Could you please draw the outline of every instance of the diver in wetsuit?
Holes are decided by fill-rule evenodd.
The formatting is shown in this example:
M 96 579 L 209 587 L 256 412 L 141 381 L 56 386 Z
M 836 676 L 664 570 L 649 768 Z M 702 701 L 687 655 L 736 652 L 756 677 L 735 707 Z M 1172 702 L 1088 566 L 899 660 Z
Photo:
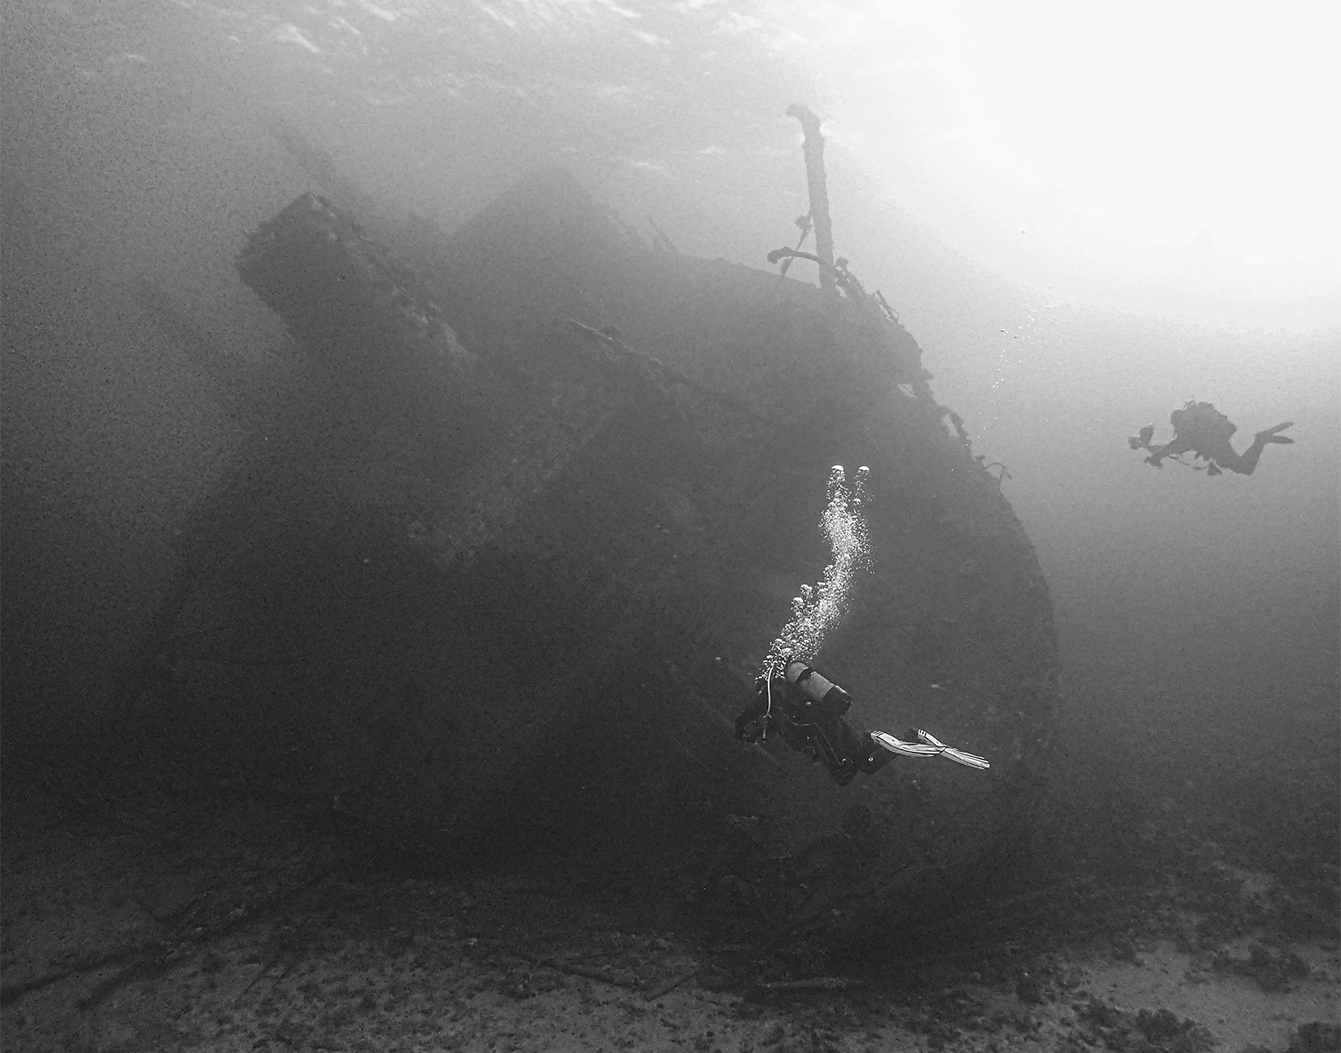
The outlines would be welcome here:
M 776 728 L 791 747 L 805 754 L 814 762 L 822 762 L 835 782 L 845 786 L 860 772 L 872 775 L 896 755 L 877 743 L 869 732 L 856 733 L 843 718 L 853 699 L 847 691 L 829 681 L 803 661 L 787 658 L 756 681 L 756 699 L 735 719 L 736 738 L 753 743 Z
M 1225 469 L 1244 475 L 1252 474 L 1266 445 L 1273 444 L 1293 444 L 1293 439 L 1277 434 L 1292 426 L 1293 422 L 1286 422 L 1257 433 L 1251 446 L 1242 454 L 1237 453 L 1228 442 L 1237 427 L 1210 403 L 1190 401 L 1171 414 L 1170 421 L 1175 430 L 1175 438 L 1166 444 L 1158 447 L 1151 446 L 1155 426 L 1148 425 L 1136 436 L 1128 439 L 1131 448 L 1149 450 L 1146 462 L 1161 468 L 1164 457 L 1175 457 L 1190 452 L 1209 462 L 1208 474 L 1217 475 Z

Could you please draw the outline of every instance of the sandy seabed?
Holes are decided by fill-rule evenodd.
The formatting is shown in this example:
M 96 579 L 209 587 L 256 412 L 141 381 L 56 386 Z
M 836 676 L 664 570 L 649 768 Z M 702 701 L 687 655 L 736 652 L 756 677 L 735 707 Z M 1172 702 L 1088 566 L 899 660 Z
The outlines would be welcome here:
M 1341 1048 L 1335 804 L 1336 718 L 1330 683 L 1296 719 L 1232 720 L 1220 696 L 1212 720 L 1185 697 L 1175 711 L 1163 686 L 1081 703 L 1097 714 L 1065 736 L 1038 819 L 1038 844 L 980 900 L 958 900 L 941 922 L 887 943 L 892 953 L 841 960 L 773 927 L 767 903 L 742 920 L 735 907 L 750 874 L 703 883 L 702 871 L 551 859 L 425 875 L 386 860 L 351 817 L 335 809 L 227 786 L 206 793 L 169 786 L 120 797 L 114 807 L 48 793 L 7 794 L 4 819 L 0 1037 L 7 1052 L 83 1051 L 754 1050 L 1116 1050 L 1125 1053 L 1194 1053 L 1199 1050 L 1317 1053 Z M 1192 744 L 1215 764 L 1189 769 Z M 1170 712 L 1187 714 L 1185 730 L 1168 722 Z

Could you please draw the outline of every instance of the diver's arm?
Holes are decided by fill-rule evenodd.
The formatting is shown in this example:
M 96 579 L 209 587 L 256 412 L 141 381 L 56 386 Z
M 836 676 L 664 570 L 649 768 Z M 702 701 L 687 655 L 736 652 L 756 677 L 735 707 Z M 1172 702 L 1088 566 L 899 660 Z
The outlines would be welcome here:
M 1159 447 L 1151 448 L 1150 456 L 1146 457 L 1146 462 L 1158 467 L 1162 467 L 1161 460 L 1166 457 L 1179 455 L 1194 450 L 1193 444 L 1184 439 L 1175 437 L 1171 442 Z
M 742 711 L 735 720 L 735 731 L 737 740 L 755 741 L 765 729 L 761 727 L 752 734 L 748 733 L 749 726 L 764 717 L 769 711 L 768 698 L 762 689 L 756 696 L 755 700 Z

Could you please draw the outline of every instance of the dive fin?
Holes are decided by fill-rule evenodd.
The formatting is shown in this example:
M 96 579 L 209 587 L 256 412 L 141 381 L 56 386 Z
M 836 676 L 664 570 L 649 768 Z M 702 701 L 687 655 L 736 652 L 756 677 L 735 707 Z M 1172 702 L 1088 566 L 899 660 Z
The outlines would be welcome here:
M 1293 444 L 1294 439 L 1278 434 L 1294 425 L 1291 420 L 1257 433 L 1255 437 L 1256 441 L 1262 443 L 1285 444 Z
M 990 763 L 984 758 L 947 746 L 924 730 L 917 731 L 918 742 L 906 742 L 884 732 L 871 732 L 872 740 L 885 749 L 900 756 L 913 757 L 930 757 L 943 756 L 962 765 L 979 770 L 990 769 Z

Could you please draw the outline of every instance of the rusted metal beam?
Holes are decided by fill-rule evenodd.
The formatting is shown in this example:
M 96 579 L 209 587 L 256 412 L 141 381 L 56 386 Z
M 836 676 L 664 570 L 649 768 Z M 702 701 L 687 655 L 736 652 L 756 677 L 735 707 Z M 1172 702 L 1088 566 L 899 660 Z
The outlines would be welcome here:
M 835 293 L 835 278 L 832 268 L 834 263 L 832 229 L 823 156 L 824 150 L 824 138 L 820 130 L 820 118 L 799 102 L 788 107 L 787 114 L 800 122 L 804 136 L 803 149 L 806 166 L 811 213 L 816 239 L 816 253 L 825 266 L 820 267 L 819 279 L 821 288 L 829 294 Z

